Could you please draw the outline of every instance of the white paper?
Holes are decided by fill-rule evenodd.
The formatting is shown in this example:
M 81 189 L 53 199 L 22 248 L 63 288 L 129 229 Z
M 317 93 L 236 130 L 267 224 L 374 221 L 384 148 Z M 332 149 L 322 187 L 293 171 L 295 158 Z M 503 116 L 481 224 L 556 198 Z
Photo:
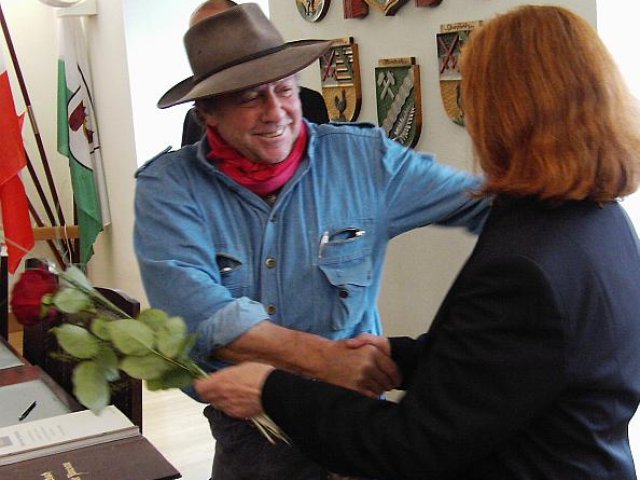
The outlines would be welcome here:
M 140 435 L 138 428 L 119 410 L 113 406 L 108 406 L 98 415 L 88 410 L 65 414 L 25 423 L 20 423 L 0 428 L 0 465 L 5 465 L 45 455 L 67 451 L 89 445 Z

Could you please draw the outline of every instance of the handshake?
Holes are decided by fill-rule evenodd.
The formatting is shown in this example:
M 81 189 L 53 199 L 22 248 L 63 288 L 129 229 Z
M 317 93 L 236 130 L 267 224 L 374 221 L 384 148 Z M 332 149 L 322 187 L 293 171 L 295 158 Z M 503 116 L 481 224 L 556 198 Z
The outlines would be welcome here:
M 402 381 L 400 371 L 391 357 L 390 343 L 387 338 L 368 334 L 362 334 L 354 339 L 334 341 L 326 340 L 310 349 L 299 348 L 297 354 L 304 357 L 304 362 L 293 362 L 289 365 L 278 365 L 281 369 L 353 390 L 372 398 L 378 397 L 383 393 L 398 387 Z M 261 402 L 262 387 L 268 376 L 275 367 L 265 363 L 251 362 L 244 362 L 211 374 L 208 378 L 196 380 L 194 385 L 201 398 L 229 415 L 242 418 L 254 417 L 263 413 Z M 298 367 L 304 363 L 304 368 Z
M 349 340 L 332 341 L 326 350 L 326 356 L 323 369 L 315 374 L 314 378 L 357 391 L 364 395 L 371 397 L 378 397 L 383 393 L 398 387 L 402 381 L 400 372 L 396 364 L 391 358 L 390 344 L 387 338 L 368 334 L 362 334 L 357 337 Z

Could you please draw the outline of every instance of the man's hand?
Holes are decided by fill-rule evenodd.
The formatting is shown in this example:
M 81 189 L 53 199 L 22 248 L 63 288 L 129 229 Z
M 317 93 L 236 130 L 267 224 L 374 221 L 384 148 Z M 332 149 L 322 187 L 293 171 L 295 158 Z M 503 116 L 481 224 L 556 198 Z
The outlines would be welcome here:
M 231 416 L 241 418 L 253 417 L 263 413 L 261 401 L 262 389 L 267 377 L 274 367 L 260 363 L 252 362 L 247 362 L 236 366 L 225 368 L 215 373 L 211 374 L 205 379 L 199 379 L 194 382 L 194 387 L 202 399 Z
M 384 347 L 380 348 L 372 341 L 357 342 L 353 340 L 334 341 L 323 351 L 323 358 L 324 369 L 316 374 L 316 378 L 354 390 L 371 397 L 376 397 L 383 393 L 396 387 L 401 384 L 401 375 L 395 363 L 385 351 Z M 387 340 L 387 351 L 389 351 Z M 375 338 L 380 337 L 369 336 Z
M 365 345 L 371 345 L 377 348 L 383 352 L 387 356 L 391 357 L 391 347 L 388 338 L 374 335 L 366 333 L 362 333 L 356 337 L 346 341 L 348 346 L 352 348 L 359 348 Z

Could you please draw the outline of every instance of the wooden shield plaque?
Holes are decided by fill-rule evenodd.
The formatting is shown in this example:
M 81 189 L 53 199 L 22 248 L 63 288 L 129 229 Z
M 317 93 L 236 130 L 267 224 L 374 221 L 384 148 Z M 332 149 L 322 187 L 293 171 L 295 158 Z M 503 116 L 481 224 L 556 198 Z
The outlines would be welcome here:
M 375 70 L 378 123 L 385 131 L 389 137 L 409 147 L 413 147 L 417 144 L 422 126 L 421 100 L 419 66 L 415 65 L 415 57 L 387 59 L 380 59 Z
M 369 10 L 368 5 L 365 0 L 343 0 L 343 15 L 345 19 L 356 18 L 362 18 L 367 16 Z
M 331 121 L 344 122 L 355 121 L 360 113 L 361 103 L 361 87 L 358 50 L 358 46 L 351 37 L 335 40 L 331 47 L 320 59 L 320 66 L 322 93 Z
M 365 0 L 368 4 L 380 10 L 386 15 L 395 15 L 399 8 L 405 4 L 407 0 Z
M 310 22 L 318 22 L 324 17 L 330 5 L 330 0 L 295 0 L 297 9 L 300 15 L 306 20 Z
M 415 1 L 416 7 L 427 7 L 427 6 L 431 7 L 435 7 L 439 5 L 443 1 L 441 0 L 417 0 Z
M 460 101 L 460 94 L 461 74 L 459 66 L 459 60 L 462 49 L 472 30 L 480 25 L 482 21 L 472 21 L 441 25 L 441 32 L 436 35 L 441 96 L 445 110 L 450 119 L 455 123 L 462 126 L 464 125 L 464 113 Z

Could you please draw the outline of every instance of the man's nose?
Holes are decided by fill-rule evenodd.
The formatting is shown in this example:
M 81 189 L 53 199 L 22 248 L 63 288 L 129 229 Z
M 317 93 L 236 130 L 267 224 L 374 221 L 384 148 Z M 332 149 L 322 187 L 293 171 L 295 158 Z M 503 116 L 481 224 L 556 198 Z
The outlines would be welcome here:
M 284 111 L 282 107 L 282 101 L 273 91 L 267 91 L 264 96 L 262 117 L 263 121 L 268 122 L 276 122 L 280 120 L 284 115 Z

